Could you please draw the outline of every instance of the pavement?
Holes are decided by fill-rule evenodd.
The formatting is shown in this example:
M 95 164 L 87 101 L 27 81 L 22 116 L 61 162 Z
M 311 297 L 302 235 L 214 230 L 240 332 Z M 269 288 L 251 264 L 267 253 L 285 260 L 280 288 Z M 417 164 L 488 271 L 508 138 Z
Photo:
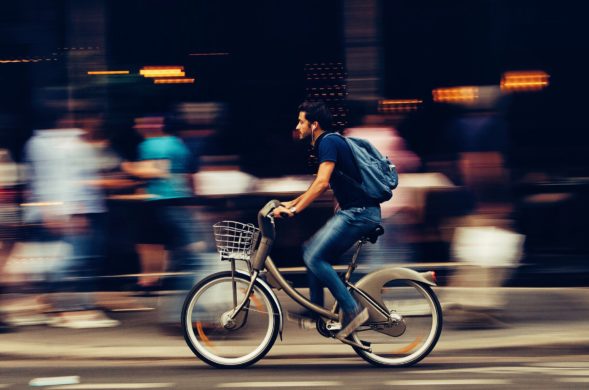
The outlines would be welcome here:
M 549 353 L 573 351 L 589 353 L 589 288 L 502 288 L 490 289 L 474 288 L 454 289 L 441 287 L 436 290 L 445 309 L 443 334 L 431 355 L 451 355 L 457 353 L 481 354 L 489 350 L 505 350 L 505 354 L 518 353 Z M 49 327 L 44 325 L 19 327 L 13 332 L 0 334 L 0 356 L 3 360 L 34 359 L 141 360 L 195 359 L 181 336 L 165 332 L 157 325 L 159 297 L 141 297 L 133 296 L 134 303 L 140 306 L 156 308 L 151 311 L 108 312 L 109 317 L 120 320 L 120 326 L 112 328 L 86 329 L 75 330 Z M 354 356 L 353 351 L 349 347 L 334 340 L 321 337 L 316 331 L 299 329 L 296 324 L 285 320 L 284 339 L 278 340 L 266 358 L 334 356 Z M 478 303 L 476 311 L 451 310 L 455 297 L 468 297 Z M 283 292 L 278 292 L 284 311 L 296 312 L 299 308 Z M 111 295 L 105 302 L 128 299 L 129 293 L 118 293 L 117 297 Z M 493 307 L 483 304 L 485 295 L 492 297 Z M 17 298 L 8 296 L 8 304 Z M 496 306 L 500 301 L 500 310 Z

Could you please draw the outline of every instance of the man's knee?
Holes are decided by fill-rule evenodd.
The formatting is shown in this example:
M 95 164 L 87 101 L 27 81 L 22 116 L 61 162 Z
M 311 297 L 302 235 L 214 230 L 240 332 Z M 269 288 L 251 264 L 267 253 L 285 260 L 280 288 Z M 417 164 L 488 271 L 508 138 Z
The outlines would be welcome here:
M 310 245 L 304 245 L 303 250 L 303 258 L 304 262 L 309 269 L 313 269 L 315 265 L 319 262 L 320 262 L 320 254 L 318 250 L 314 246 Z
M 312 257 L 310 253 L 310 247 L 308 243 L 304 243 L 302 247 L 302 250 L 303 260 L 306 265 L 309 266 L 309 264 L 312 260 Z

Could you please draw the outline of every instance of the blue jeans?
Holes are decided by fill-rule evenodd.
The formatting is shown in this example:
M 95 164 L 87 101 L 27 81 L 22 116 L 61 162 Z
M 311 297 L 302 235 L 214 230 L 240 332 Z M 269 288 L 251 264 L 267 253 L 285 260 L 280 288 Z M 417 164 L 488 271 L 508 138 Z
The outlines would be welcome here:
M 381 220 L 380 207 L 354 207 L 344 210 L 339 210 L 304 246 L 303 258 L 305 263 L 310 271 L 309 276 L 310 297 L 312 302 L 323 307 L 324 302 L 323 291 L 323 286 L 327 286 L 344 312 L 354 312 L 360 307 L 350 293 L 343 282 L 329 263 L 336 260 L 363 236 L 373 231 L 379 224 Z

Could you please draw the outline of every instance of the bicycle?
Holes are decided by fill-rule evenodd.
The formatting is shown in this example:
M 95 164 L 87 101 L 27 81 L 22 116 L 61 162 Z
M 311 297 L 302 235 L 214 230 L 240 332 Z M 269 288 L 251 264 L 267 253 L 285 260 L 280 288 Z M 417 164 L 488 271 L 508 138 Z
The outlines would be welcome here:
M 214 225 L 215 240 L 222 259 L 231 261 L 231 270 L 210 275 L 195 285 L 186 298 L 182 312 L 182 326 L 186 343 L 197 357 L 214 367 L 227 368 L 245 367 L 253 364 L 266 355 L 283 329 L 283 312 L 279 301 L 272 288 L 281 289 L 298 304 L 318 315 L 317 330 L 322 336 L 335 339 L 335 334 L 341 329 L 339 309 L 337 303 L 330 309 L 315 305 L 286 281 L 269 256 L 276 235 L 275 224 L 270 212 L 281 203 L 272 199 L 258 213 L 258 226 L 230 221 L 220 222 Z M 343 279 L 357 301 L 369 310 L 369 320 L 342 342 L 351 346 L 360 357 L 376 366 L 403 367 L 414 365 L 428 355 L 436 345 L 442 330 L 442 311 L 438 300 L 431 287 L 436 286 L 435 273 L 430 271 L 421 273 L 405 268 L 386 267 L 365 275 L 355 285 L 349 280 L 357 265 L 357 260 L 361 247 L 370 240 L 373 244 L 384 231 L 380 225 L 375 231 L 359 240 L 354 254 Z M 236 260 L 246 261 L 248 271 L 236 269 Z

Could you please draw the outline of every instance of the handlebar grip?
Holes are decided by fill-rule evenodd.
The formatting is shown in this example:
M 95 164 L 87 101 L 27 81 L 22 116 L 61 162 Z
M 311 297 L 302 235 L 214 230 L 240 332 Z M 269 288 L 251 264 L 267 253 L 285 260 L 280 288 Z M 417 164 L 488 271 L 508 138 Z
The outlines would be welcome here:
M 277 207 L 281 204 L 279 200 L 274 199 L 270 201 L 258 212 L 264 217 L 265 217 L 269 214 Z

